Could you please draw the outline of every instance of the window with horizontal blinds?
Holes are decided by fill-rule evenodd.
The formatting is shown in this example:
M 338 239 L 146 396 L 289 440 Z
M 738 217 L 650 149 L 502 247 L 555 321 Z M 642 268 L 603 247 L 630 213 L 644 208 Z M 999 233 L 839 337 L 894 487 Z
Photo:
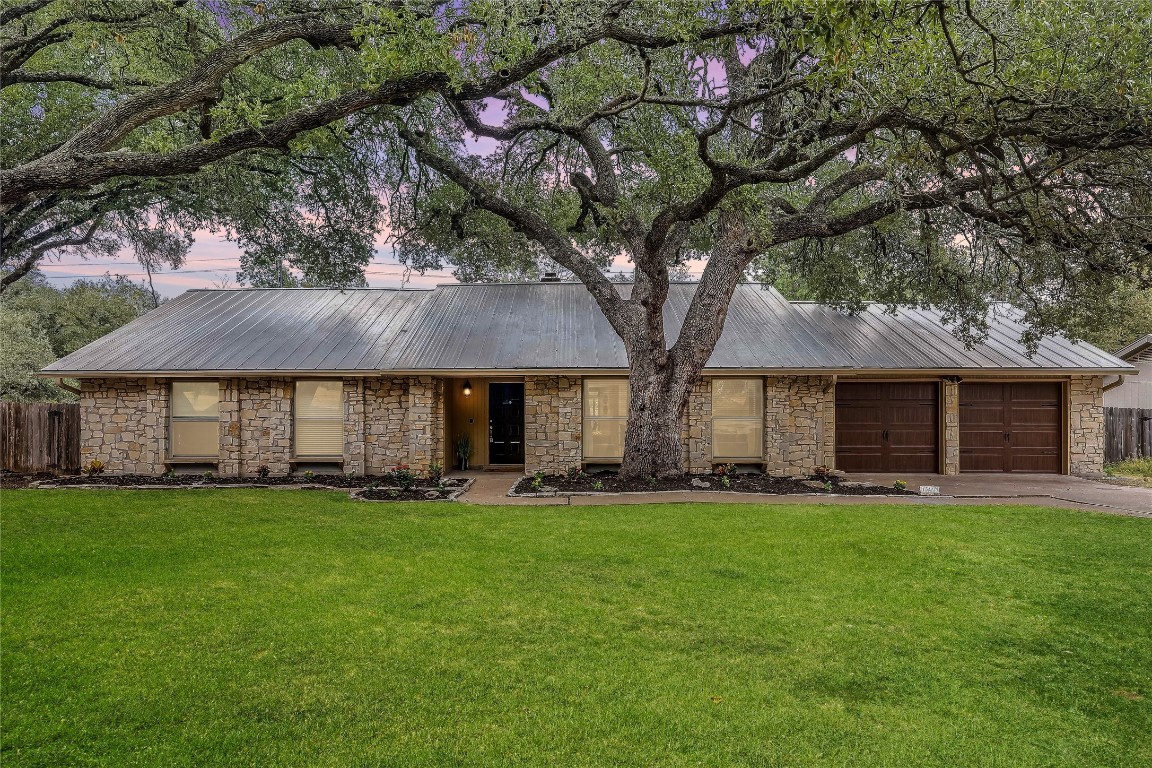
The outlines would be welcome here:
M 295 410 L 295 456 L 300 457 L 333 457 L 342 456 L 344 443 L 343 392 L 343 382 L 338 380 L 301 380 L 296 383 L 294 404 Z
M 760 460 L 763 455 L 763 382 L 759 379 L 739 379 L 713 378 L 712 383 L 712 446 L 714 459 L 729 460 L 749 459 Z
M 583 405 L 583 456 L 586 461 L 622 461 L 624 450 L 624 438 L 627 424 L 629 393 L 629 383 L 627 378 L 585 378 L 584 382 Z
M 194 458 L 217 459 L 219 454 L 219 381 L 176 381 L 171 384 L 170 395 L 170 450 L 172 458 Z

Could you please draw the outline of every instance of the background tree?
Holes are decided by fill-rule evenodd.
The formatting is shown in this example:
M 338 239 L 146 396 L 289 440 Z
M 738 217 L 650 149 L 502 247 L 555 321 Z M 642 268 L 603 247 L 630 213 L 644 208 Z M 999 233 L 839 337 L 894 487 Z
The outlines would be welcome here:
M 147 289 L 121 276 L 90 280 L 80 280 L 63 289 L 54 288 L 36 271 L 5 293 L 0 306 L 0 328 L 4 328 L 4 341 L 0 348 L 0 399 L 20 401 L 71 401 L 75 396 L 51 380 L 36 377 L 35 373 L 45 366 L 118 328 L 152 308 L 154 299 Z
M 946 2 L 768 2 L 724 5 L 725 19 L 741 32 L 704 40 L 693 29 L 707 16 L 673 8 L 687 42 L 659 51 L 639 41 L 607 41 L 579 49 L 488 100 L 453 93 L 429 93 L 389 113 L 409 153 L 394 168 L 393 225 L 400 226 L 399 255 L 421 269 L 452 263 L 470 270 L 524 270 L 535 261 L 550 260 L 584 283 L 626 346 L 630 368 L 630 408 L 622 472 L 628 476 L 680 473 L 679 423 L 690 391 L 721 334 L 731 294 L 752 265 L 797 269 L 815 293 L 847 308 L 858 307 L 868 285 L 879 302 L 930 303 L 942 308 L 961 336 L 976 340 L 985 327 L 989 301 L 1010 285 L 1032 324 L 1025 341 L 1103 308 L 1118 286 L 1152 284 L 1149 202 L 1152 6 L 1124 10 L 1076 3 Z M 692 261 L 704 268 L 679 336 L 666 339 L 661 318 L 673 269 Z M 621 254 L 635 266 L 635 283 L 624 296 L 603 272 Z M 466 135 L 482 137 L 495 147 L 483 155 L 470 151 Z

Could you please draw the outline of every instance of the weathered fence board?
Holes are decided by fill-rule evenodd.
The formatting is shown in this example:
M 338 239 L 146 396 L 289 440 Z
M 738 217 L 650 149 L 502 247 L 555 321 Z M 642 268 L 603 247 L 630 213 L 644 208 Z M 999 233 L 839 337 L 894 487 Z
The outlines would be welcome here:
M 1121 461 L 1126 459 L 1152 456 L 1152 409 L 1118 408 L 1105 408 L 1105 462 Z
M 0 403 L 0 468 L 10 471 L 23 473 L 44 472 L 74 473 L 80 470 L 80 412 L 78 404 L 60 403 L 5 403 Z

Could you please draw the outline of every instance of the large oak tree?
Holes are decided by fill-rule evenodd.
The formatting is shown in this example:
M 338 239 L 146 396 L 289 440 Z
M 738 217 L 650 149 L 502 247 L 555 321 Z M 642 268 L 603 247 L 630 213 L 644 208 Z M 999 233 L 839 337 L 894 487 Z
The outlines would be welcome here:
M 393 222 L 406 225 L 400 253 L 417 266 L 466 265 L 475 273 L 550 260 L 586 286 L 626 346 L 630 368 L 630 408 L 622 472 L 629 475 L 669 475 L 681 472 L 680 423 L 689 394 L 721 335 L 730 298 L 751 267 L 801 266 L 824 298 L 858 306 L 864 289 L 886 303 L 906 299 L 943 306 L 966 338 L 978 338 L 991 298 L 1010 289 L 1030 313 L 1032 339 L 1070 314 L 1096 308 L 1118 285 L 1147 284 L 1152 276 L 1149 169 L 1152 165 L 1152 14 L 1081 3 L 940 2 L 775 2 L 726 4 L 730 22 L 755 31 L 706 41 L 693 38 L 689 24 L 685 45 L 659 50 L 638 43 L 605 42 L 576 51 L 489 100 L 438 90 L 391 114 L 409 156 L 396 169 Z M 666 337 L 662 316 L 671 277 L 689 261 L 704 267 L 683 325 L 675 339 Z M 634 284 L 626 297 L 604 272 L 623 254 L 634 266 Z M 462 136 L 484 137 L 492 151 L 477 153 Z

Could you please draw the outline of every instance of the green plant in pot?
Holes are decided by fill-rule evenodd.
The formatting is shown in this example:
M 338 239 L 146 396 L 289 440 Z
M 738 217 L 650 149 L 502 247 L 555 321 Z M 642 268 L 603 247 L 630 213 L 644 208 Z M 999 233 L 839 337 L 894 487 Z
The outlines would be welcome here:
M 470 455 L 471 453 L 471 441 L 469 436 L 463 435 L 458 438 L 456 442 L 456 454 L 459 460 L 459 469 L 463 471 L 468 469 Z

